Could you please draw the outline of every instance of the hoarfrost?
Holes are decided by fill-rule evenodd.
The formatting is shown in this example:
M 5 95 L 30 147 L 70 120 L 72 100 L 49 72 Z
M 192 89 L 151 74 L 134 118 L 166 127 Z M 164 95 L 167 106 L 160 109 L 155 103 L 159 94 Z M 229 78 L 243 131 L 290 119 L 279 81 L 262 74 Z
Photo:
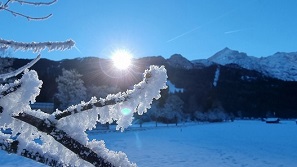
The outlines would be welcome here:
M 29 103 L 34 103 L 36 98 L 39 94 L 42 85 L 42 81 L 38 79 L 37 71 L 25 69 L 22 78 L 11 84 L 1 85 L 0 88 L 1 93 L 0 104 L 2 111 L 0 115 L 0 128 L 6 129 L 11 128 L 13 133 L 11 135 L 0 133 L 0 138 L 8 141 L 11 138 L 16 138 L 18 141 L 17 154 L 23 155 L 29 150 L 33 154 L 38 153 L 51 160 L 56 161 L 64 165 L 77 166 L 92 166 L 94 165 L 80 158 L 81 155 L 89 155 L 91 151 L 95 152 L 99 156 L 108 162 L 115 166 L 120 166 L 125 167 L 130 166 L 134 167 L 137 165 L 130 162 L 124 152 L 116 152 L 108 150 L 105 146 L 104 141 L 89 141 L 86 131 L 95 127 L 97 123 L 117 122 L 117 129 L 122 131 L 132 123 L 133 117 L 133 113 L 143 114 L 149 109 L 154 99 L 160 98 L 160 90 L 167 88 L 166 84 L 167 76 L 164 66 L 159 67 L 150 65 L 150 69 L 145 71 L 141 82 L 135 85 L 133 90 L 127 90 L 126 92 L 108 95 L 105 99 L 93 97 L 90 101 L 71 106 L 63 111 L 56 110 L 53 114 L 44 113 L 39 110 L 32 110 Z M 81 151 L 80 155 L 76 154 L 57 141 L 66 136 L 55 131 L 62 131 L 80 144 L 90 149 L 90 151 Z M 40 121 L 41 125 L 35 127 L 17 118 L 22 116 L 23 113 L 29 115 Z M 50 133 L 41 132 L 39 128 L 44 127 L 53 127 L 57 130 Z M 67 114 L 58 119 L 56 115 Z M 34 142 L 37 138 L 40 142 Z

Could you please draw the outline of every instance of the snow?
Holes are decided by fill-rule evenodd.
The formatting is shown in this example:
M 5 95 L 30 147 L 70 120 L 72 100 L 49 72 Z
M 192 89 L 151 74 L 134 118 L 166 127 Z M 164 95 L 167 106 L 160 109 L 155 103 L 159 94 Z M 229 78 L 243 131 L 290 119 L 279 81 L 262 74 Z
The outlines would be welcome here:
M 278 52 L 273 55 L 265 57 L 257 58 L 252 56 L 248 56 L 246 53 L 244 53 L 229 49 L 230 48 L 226 48 L 218 52 L 207 60 L 221 65 L 232 64 L 236 64 L 244 68 L 251 70 L 255 70 L 264 74 L 271 77 L 276 78 L 287 81 L 297 81 L 297 52 L 286 53 L 284 52 Z
M 210 166 L 231 167 L 244 166 L 263 167 L 296 166 L 297 160 L 297 154 L 296 150 L 297 146 L 297 135 L 296 131 L 297 127 L 295 121 L 283 121 L 279 124 L 270 124 L 257 120 L 235 120 L 234 122 L 216 123 L 206 123 L 202 124 L 196 123 L 191 123 L 181 124 L 177 127 L 172 125 L 164 125 L 158 124 L 157 128 L 154 123 L 144 123 L 140 129 L 138 125 L 134 125 L 122 133 L 113 130 L 114 126 L 110 131 L 95 131 L 89 132 L 89 138 L 100 140 L 105 140 L 106 147 L 116 151 L 122 151 L 126 153 L 130 161 L 135 163 L 140 167 L 159 167 L 202 166 Z M 45 165 L 38 164 L 31 160 L 15 155 L 8 155 L 5 151 L 0 151 L 0 166 L 21 166 L 25 167 L 34 166 L 40 167 Z
M 169 89 L 169 93 L 173 93 L 171 94 L 178 93 L 183 93 L 184 91 L 184 89 L 182 88 L 178 88 L 169 80 L 167 80 L 167 85 Z
M 214 64 L 213 62 L 207 59 L 200 59 L 191 61 L 195 66 L 195 68 L 199 68 L 208 67 Z
M 276 78 L 287 81 L 297 81 L 297 52 L 286 53 L 282 52 L 278 52 L 273 55 L 266 57 L 260 59 L 260 63 L 262 67 L 262 72 Z
M 217 67 L 214 77 L 213 86 L 216 87 L 219 79 L 220 72 L 220 68 L 218 67 Z
M 196 166 L 224 166 L 228 167 L 237 166 L 259 166 L 263 167 L 280 166 L 296 166 L 297 160 L 296 144 L 297 136 L 296 132 L 297 126 L 294 121 L 281 121 L 281 124 L 269 124 L 259 121 L 236 121 L 232 122 L 207 124 L 193 124 L 168 127 L 159 127 L 148 130 L 130 131 L 123 133 L 115 133 L 91 134 L 95 138 L 101 138 L 105 140 L 108 147 L 114 150 L 119 150 L 124 151 L 132 162 L 136 162 L 138 166 L 143 167 L 164 166 L 162 167 Z M 143 127 L 147 126 L 143 123 Z
M 255 69 L 259 68 L 259 65 L 256 57 L 249 56 L 245 53 L 232 50 L 228 48 L 225 48 L 214 55 L 207 60 L 223 65 L 230 64 L 237 64 L 244 68 L 249 69 Z

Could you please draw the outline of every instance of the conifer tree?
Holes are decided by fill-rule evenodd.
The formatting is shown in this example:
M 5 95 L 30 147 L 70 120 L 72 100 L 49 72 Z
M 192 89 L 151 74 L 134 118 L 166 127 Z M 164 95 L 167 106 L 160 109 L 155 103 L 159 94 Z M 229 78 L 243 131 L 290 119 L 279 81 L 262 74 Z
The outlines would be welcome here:
M 84 85 L 84 81 L 80 78 L 83 76 L 76 71 L 74 70 L 69 70 L 63 69 L 62 71 L 62 75 L 59 76 L 56 80 L 57 84 L 58 92 L 56 95 L 56 96 L 60 103 L 60 107 L 61 109 L 65 109 L 69 106 L 74 105 L 79 103 L 83 100 L 86 100 L 86 88 Z

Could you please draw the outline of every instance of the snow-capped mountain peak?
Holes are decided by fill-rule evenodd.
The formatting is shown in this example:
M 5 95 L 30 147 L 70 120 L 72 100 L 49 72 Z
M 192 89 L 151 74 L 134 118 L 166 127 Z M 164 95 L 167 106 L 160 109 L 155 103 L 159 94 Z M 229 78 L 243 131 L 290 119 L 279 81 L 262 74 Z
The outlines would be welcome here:
M 224 65 L 229 64 L 237 64 L 244 68 L 248 69 L 252 69 L 259 68 L 259 66 L 256 60 L 257 58 L 250 56 L 249 56 L 245 53 L 234 50 L 232 50 L 226 47 L 222 50 L 218 52 L 214 55 L 212 57 L 208 58 L 208 60 L 218 64 Z
M 179 54 L 176 54 L 172 55 L 168 60 L 167 58 L 168 64 L 170 64 L 172 66 L 179 68 L 191 69 L 193 68 L 193 64 L 188 60 L 181 55 Z
M 233 63 L 233 61 L 239 59 L 243 59 L 247 57 L 249 57 L 244 53 L 239 53 L 238 51 L 232 50 L 227 47 L 226 47 L 209 58 L 207 59 L 213 62 L 217 62 L 216 63 L 224 65 L 227 64 Z
M 209 58 L 202 61 L 198 60 L 192 61 L 196 66 L 197 63 L 201 65 L 201 62 L 207 62 L 208 65 L 210 61 L 211 62 L 222 65 L 232 64 L 236 64 L 244 68 L 251 70 L 255 70 L 264 74 L 265 75 L 283 80 L 290 81 L 297 81 L 297 52 L 285 53 L 287 52 L 278 52 L 270 56 L 258 58 L 256 57 L 250 56 L 245 53 L 230 49 L 226 47 Z
M 282 80 L 291 81 L 297 81 L 297 52 L 286 53 L 284 52 L 278 52 L 270 56 L 262 58 L 259 59 L 259 63 L 261 66 L 261 71 L 265 74 L 267 74 L 271 76 Z

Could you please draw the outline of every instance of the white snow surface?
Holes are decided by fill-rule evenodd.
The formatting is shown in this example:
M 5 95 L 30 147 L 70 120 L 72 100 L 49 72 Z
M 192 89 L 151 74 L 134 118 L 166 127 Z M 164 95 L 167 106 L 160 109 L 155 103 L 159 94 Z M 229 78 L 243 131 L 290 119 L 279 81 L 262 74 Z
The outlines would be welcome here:
M 176 127 L 175 125 L 166 125 L 158 124 L 157 128 L 154 123 L 144 123 L 143 128 L 139 128 L 139 125 L 134 125 L 126 131 L 122 133 L 112 129 L 108 131 L 93 131 L 89 132 L 89 137 L 98 140 L 105 140 L 106 146 L 113 150 L 125 152 L 131 161 L 136 163 L 140 167 L 173 167 L 192 166 L 211 167 L 215 166 L 226 167 L 251 166 L 256 167 L 295 167 L 297 163 L 297 154 L 296 150 L 297 146 L 297 126 L 295 121 L 283 121 L 279 124 L 267 124 L 258 120 L 235 120 L 234 122 L 216 123 L 191 123 L 181 124 Z M 31 160 L 15 155 L 10 155 L 3 151 L 0 151 L 0 166 L 11 167 L 18 167 L 16 166 L 29 167 L 34 166 L 38 167 L 45 166 Z
M 176 93 L 180 93 L 184 92 L 184 88 L 178 88 L 169 80 L 167 80 L 167 85 L 169 89 L 169 93 L 174 93 L 172 94 Z
M 297 81 L 297 52 L 286 53 L 284 52 L 278 52 L 273 55 L 265 57 L 257 58 L 258 57 L 249 56 L 245 53 L 244 53 L 229 49 L 230 48 L 225 48 L 217 53 L 213 56 L 208 59 L 210 61 L 219 64 L 223 65 L 230 64 L 236 64 L 244 68 L 251 70 L 255 70 L 264 74 L 271 77 L 276 78 L 287 81 Z

